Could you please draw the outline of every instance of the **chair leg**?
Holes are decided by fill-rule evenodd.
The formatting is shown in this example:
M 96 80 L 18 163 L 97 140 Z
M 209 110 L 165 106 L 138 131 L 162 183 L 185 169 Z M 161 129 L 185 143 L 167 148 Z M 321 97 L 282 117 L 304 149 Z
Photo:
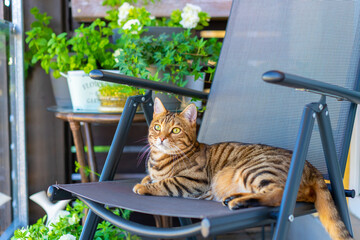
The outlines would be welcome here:
M 191 219 L 187 218 L 182 218 L 180 217 L 178 218 L 181 226 L 184 226 L 192 224 L 192 223 Z M 198 239 L 194 236 L 190 237 L 185 238 L 188 240 L 194 240 Z
M 166 216 L 157 215 L 153 215 L 153 216 L 155 220 L 156 227 L 161 228 L 169 228 L 173 227 L 173 224 L 172 217 Z
M 137 100 L 138 96 L 133 97 L 129 97 L 125 104 L 124 111 L 122 115 L 119 123 L 108 154 L 99 181 L 113 180 L 120 158 L 122 154 L 125 143 L 131 124 L 136 112 L 137 107 L 139 103 Z M 81 234 L 80 239 L 84 240 L 93 239 L 98 223 L 100 218 L 96 215 L 90 210 L 87 216 L 83 230 Z
M 100 218 L 90 210 L 89 210 L 83 229 L 80 236 L 80 240 L 86 240 L 93 239 L 94 235 L 96 231 L 97 226 L 100 220 Z
M 310 104 L 305 107 L 302 117 L 300 127 L 295 146 L 293 155 L 292 157 L 288 175 L 280 207 L 278 218 L 274 234 L 272 239 L 275 240 L 286 239 L 287 233 L 288 233 L 289 225 L 293 220 L 293 215 L 295 204 L 304 166 L 312 131 L 313 129 L 315 118 L 315 112 L 313 109 L 313 104 Z
M 353 233 L 349 214 L 345 196 L 344 189 L 341 172 L 337 156 L 330 120 L 330 118 L 327 106 L 325 106 L 324 110 L 319 114 L 317 120 L 318 120 L 319 130 L 323 147 L 324 152 L 331 185 L 332 192 L 332 196 L 336 205 L 342 220 L 347 228 L 351 236 L 353 236 Z

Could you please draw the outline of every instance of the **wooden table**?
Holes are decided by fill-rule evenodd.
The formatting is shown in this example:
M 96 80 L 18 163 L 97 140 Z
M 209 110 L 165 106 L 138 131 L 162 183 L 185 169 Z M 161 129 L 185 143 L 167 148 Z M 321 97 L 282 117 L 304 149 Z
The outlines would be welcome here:
M 54 112 L 56 117 L 65 121 L 69 122 L 70 127 L 72 132 L 74 142 L 76 150 L 77 161 L 82 167 L 79 169 L 81 177 L 81 182 L 98 181 L 98 179 L 95 173 L 97 172 L 94 149 L 91 127 L 91 123 L 107 124 L 111 124 L 118 123 L 121 117 L 121 113 L 107 113 L 94 111 L 80 110 L 75 110 L 71 108 L 65 108 L 54 106 L 48 108 L 49 111 Z M 135 115 L 133 122 L 145 122 L 144 114 L 140 113 Z M 87 177 L 83 167 L 87 166 L 90 168 L 91 172 L 89 176 L 90 178 Z M 85 153 L 84 146 L 86 146 L 88 151 L 87 150 L 88 163 L 86 163 Z M 81 132 L 81 123 L 84 127 L 84 134 L 85 142 Z

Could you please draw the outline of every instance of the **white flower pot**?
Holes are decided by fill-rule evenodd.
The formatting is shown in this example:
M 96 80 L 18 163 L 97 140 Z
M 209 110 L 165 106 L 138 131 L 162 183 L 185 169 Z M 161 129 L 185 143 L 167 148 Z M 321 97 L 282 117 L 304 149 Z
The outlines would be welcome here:
M 92 80 L 85 72 L 81 70 L 75 71 L 70 71 L 66 74 L 61 74 L 67 78 L 73 109 L 78 110 L 96 110 L 100 107 L 100 102 L 97 95 L 99 87 L 105 82 L 97 80 Z
M 98 91 L 101 86 L 105 84 L 109 84 L 110 83 L 98 80 L 94 80 L 90 78 L 88 74 L 81 70 L 75 71 L 69 71 L 67 74 L 61 73 L 61 75 L 67 78 L 73 109 L 78 110 L 83 110 L 98 111 L 100 106 L 100 102 L 98 96 Z M 120 71 L 114 70 L 106 70 L 106 71 L 118 73 Z

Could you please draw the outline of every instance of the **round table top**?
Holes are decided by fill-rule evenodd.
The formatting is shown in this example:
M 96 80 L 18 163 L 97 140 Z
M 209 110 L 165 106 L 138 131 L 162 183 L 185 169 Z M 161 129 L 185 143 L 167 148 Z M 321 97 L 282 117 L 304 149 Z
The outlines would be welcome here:
M 79 110 L 71 108 L 66 108 L 57 106 L 53 106 L 46 109 L 49 111 L 54 112 L 56 117 L 63 120 L 70 121 L 87 122 L 92 123 L 90 122 L 99 123 L 118 123 L 121 117 L 122 113 L 120 112 L 100 112 L 96 110 Z M 139 113 L 135 114 L 133 122 L 141 122 L 145 121 L 145 117 L 143 113 L 144 112 L 137 112 Z

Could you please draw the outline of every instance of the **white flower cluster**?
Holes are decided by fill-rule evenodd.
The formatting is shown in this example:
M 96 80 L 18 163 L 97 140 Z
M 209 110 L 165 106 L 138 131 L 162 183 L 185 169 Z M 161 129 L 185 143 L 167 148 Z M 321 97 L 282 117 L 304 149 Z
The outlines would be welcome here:
M 142 27 L 141 28 L 141 24 L 139 20 L 137 19 L 130 19 L 132 20 L 128 20 L 123 26 L 122 29 L 126 30 L 130 30 L 132 29 L 132 25 L 137 25 L 139 26 L 137 30 L 138 31 L 140 31 Z M 134 31 L 133 30 L 132 34 L 136 34 L 138 32 Z
M 74 213 L 68 220 L 68 222 L 71 226 L 72 225 L 79 223 L 80 220 L 78 216 L 76 216 L 78 215 Z
M 198 14 L 201 10 L 202 9 L 198 6 L 191 4 L 187 3 L 182 12 L 181 15 L 182 21 L 181 19 L 180 24 L 185 28 L 195 28 L 200 20 Z
M 130 10 L 134 8 L 135 7 L 129 4 L 130 3 L 124 2 L 118 9 L 118 25 L 121 26 L 122 24 L 128 17 Z M 124 24 L 122 27 L 122 29 L 126 30 L 131 30 L 132 26 L 133 25 L 137 25 L 139 26 L 137 30 L 132 32 L 134 34 L 138 33 L 136 32 L 139 31 L 140 31 L 142 27 L 140 21 L 137 19 L 131 19 L 124 23 Z
M 56 216 L 52 219 L 51 218 L 47 225 L 50 231 L 51 230 L 53 229 L 52 223 L 53 225 L 57 224 L 60 220 L 60 218 L 63 218 L 71 214 L 70 213 L 70 212 L 68 211 L 62 210 L 58 212 Z
M 113 56 L 115 60 L 116 64 L 117 63 L 120 61 L 116 58 L 119 56 L 120 56 L 123 51 L 123 49 L 122 49 L 118 48 L 120 49 L 115 50 L 113 54 Z
M 70 234 L 66 234 L 62 236 L 58 239 L 61 240 L 76 240 L 76 237 Z
M 133 6 L 126 2 L 122 4 L 118 9 L 118 23 L 120 26 L 122 22 L 127 19 L 128 15 L 129 15 L 129 11 L 134 8 Z

